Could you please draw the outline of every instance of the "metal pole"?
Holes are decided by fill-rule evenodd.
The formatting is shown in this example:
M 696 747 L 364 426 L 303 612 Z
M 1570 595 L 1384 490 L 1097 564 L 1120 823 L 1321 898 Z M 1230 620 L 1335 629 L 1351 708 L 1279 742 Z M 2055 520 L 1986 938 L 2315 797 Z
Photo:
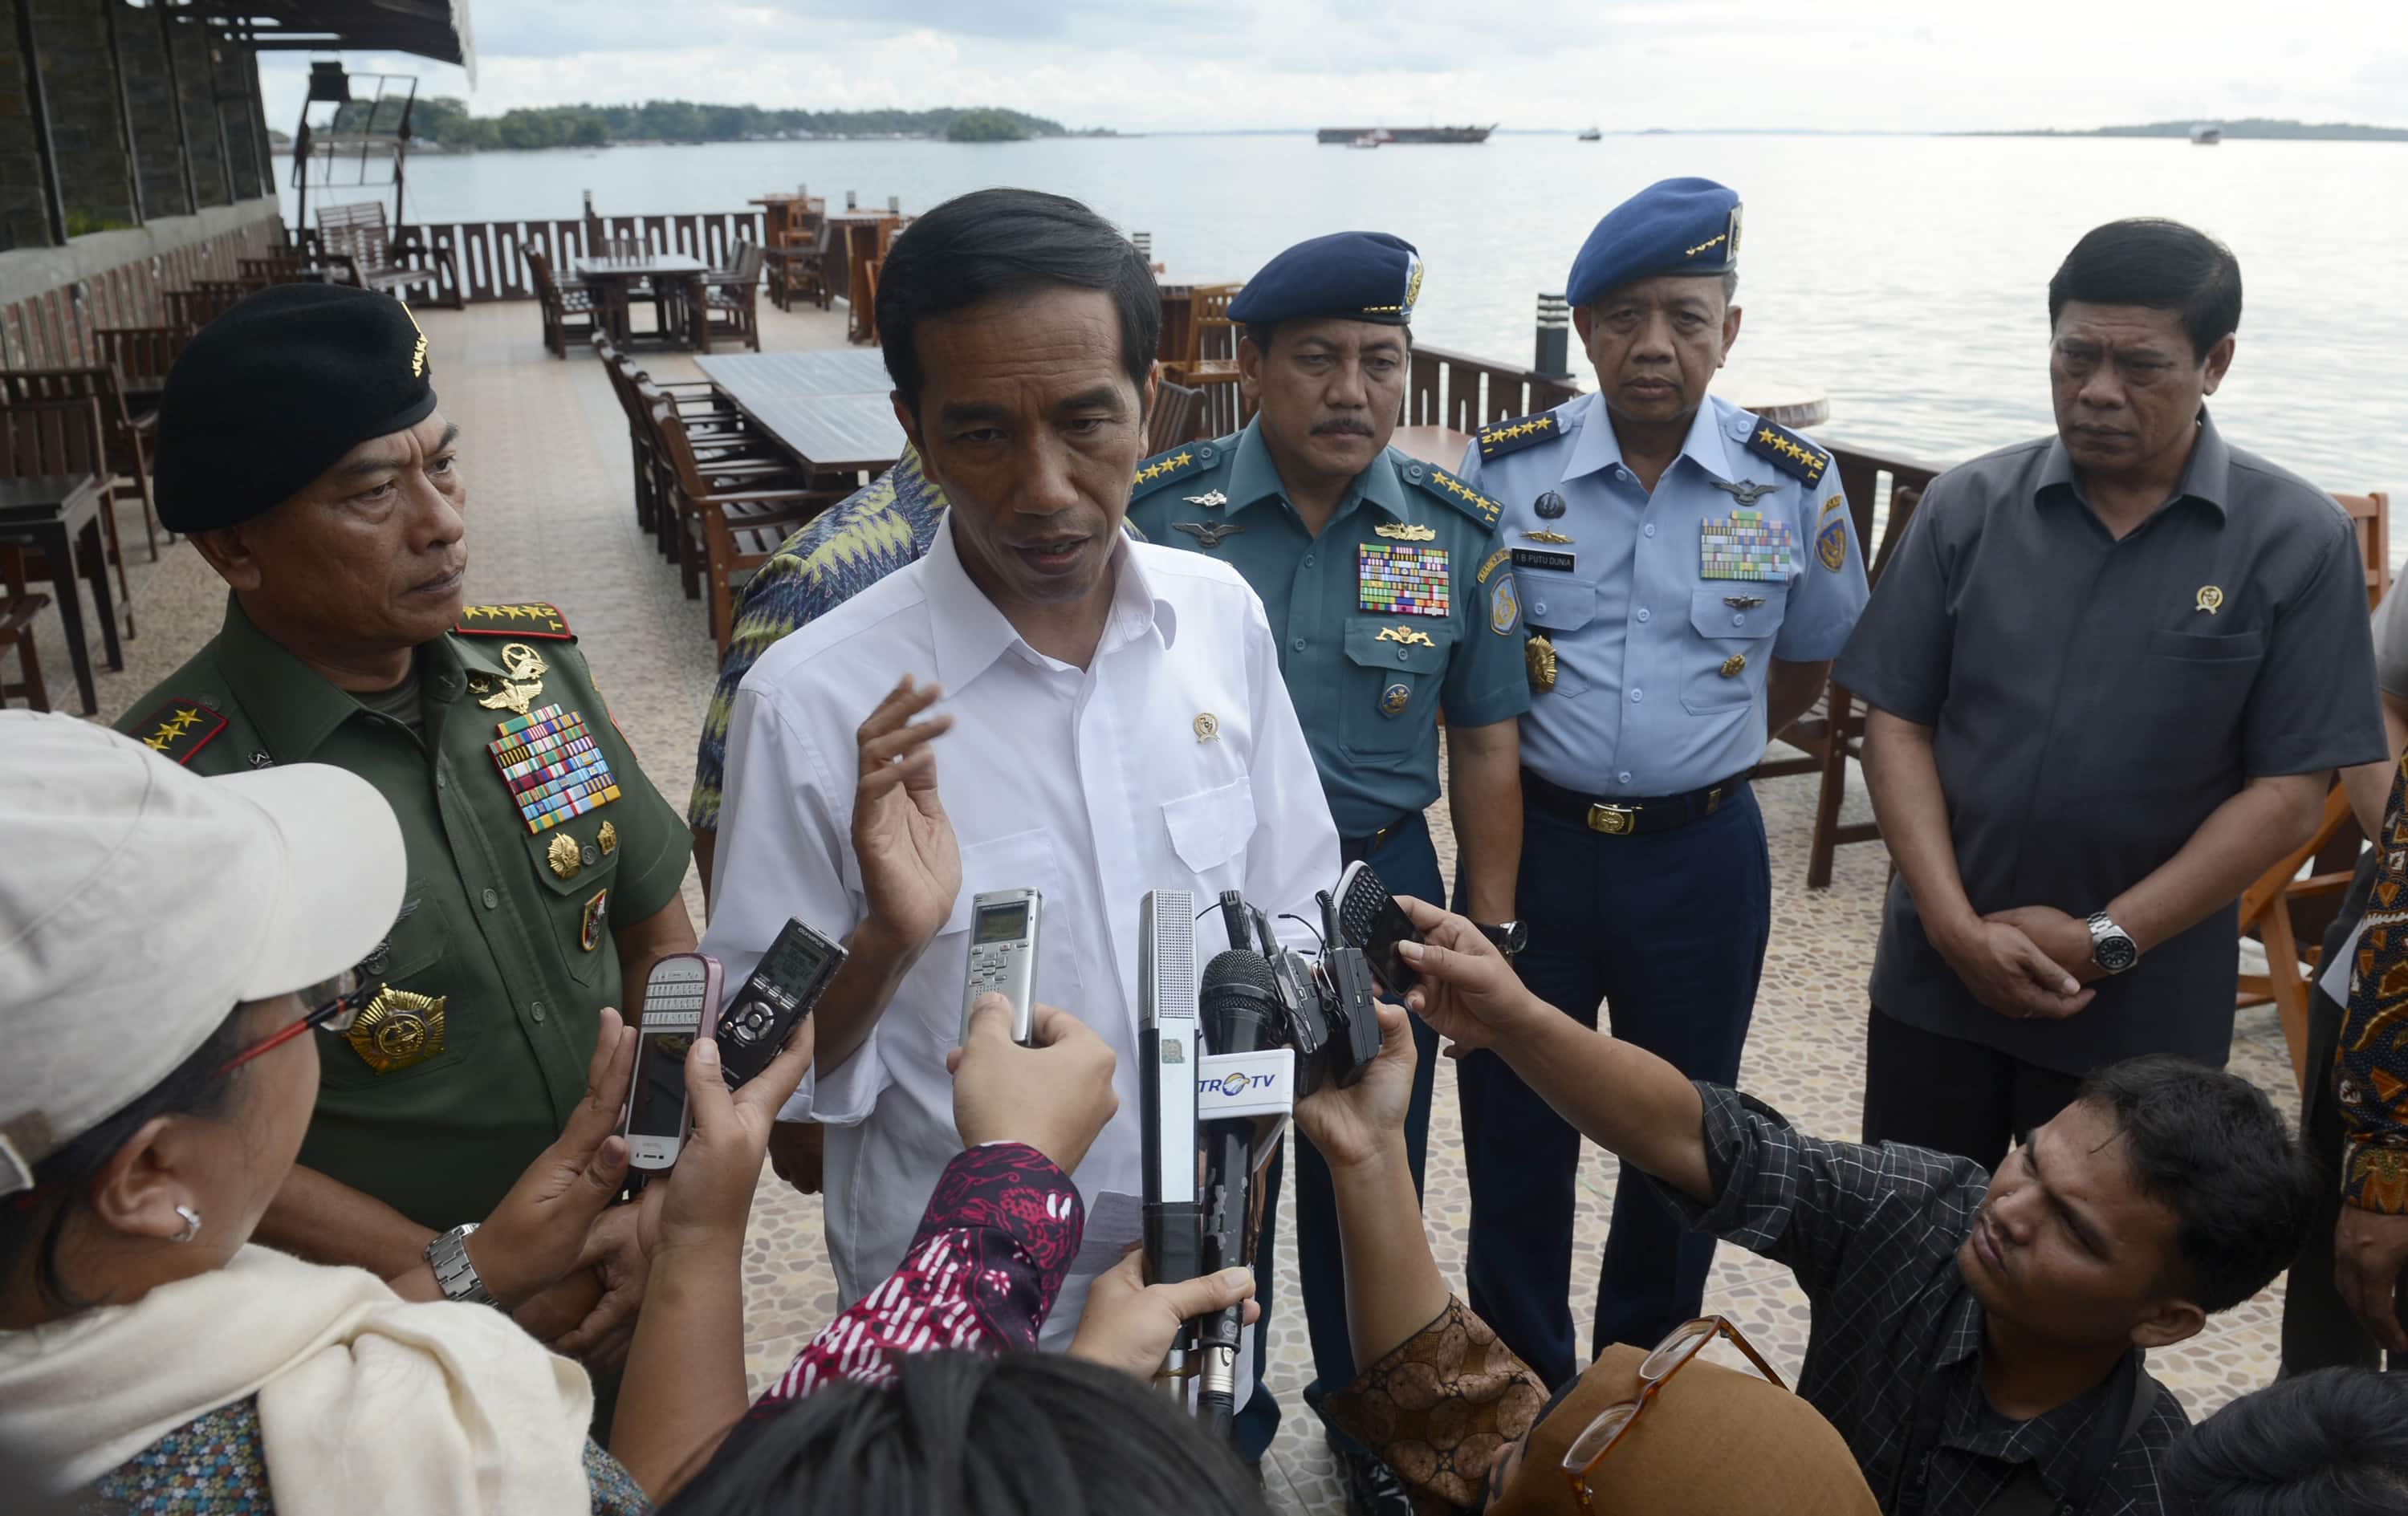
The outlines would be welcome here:
M 175 122 L 179 171 L 185 191 L 187 214 L 196 214 L 201 207 L 193 165 L 188 122 L 175 47 L 174 18 L 167 0 L 155 0 Z M 19 0 L 21 7 L 31 0 Z
M 65 209 L 47 104 L 48 91 L 42 75 L 32 11 L 32 0 L 15 0 L 18 38 L 27 78 L 29 112 L 35 135 L 35 143 L 42 172 L 44 208 L 52 243 L 64 247 L 68 240 Z
M 137 223 L 148 222 L 141 179 L 138 142 L 136 132 L 136 124 L 122 58 L 117 13 L 122 0 L 102 0 L 109 60 L 124 135 L 131 205 Z M 19 0 L 29 7 L 32 0 Z
M 227 206 L 235 204 L 238 197 L 233 168 L 233 163 L 217 48 L 220 37 L 208 28 L 208 17 L 204 16 L 201 22 L 204 55 L 207 62 L 211 108 L 217 130 L 216 135 L 221 164 L 222 184 Z
M 1564 295 L 1541 293 L 1538 300 L 1534 372 L 1551 378 L 1570 377 L 1569 358 L 1570 315 L 1568 301 Z

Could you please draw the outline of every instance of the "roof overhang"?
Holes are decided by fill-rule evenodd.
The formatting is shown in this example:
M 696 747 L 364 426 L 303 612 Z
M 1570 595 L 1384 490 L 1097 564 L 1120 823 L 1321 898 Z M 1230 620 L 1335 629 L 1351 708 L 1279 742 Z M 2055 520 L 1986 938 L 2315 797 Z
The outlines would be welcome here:
M 466 0 L 241 0 L 240 8 L 219 16 L 221 23 L 248 31 L 252 45 L 261 50 L 355 51 L 403 52 L 466 67 L 474 80 L 475 56 Z

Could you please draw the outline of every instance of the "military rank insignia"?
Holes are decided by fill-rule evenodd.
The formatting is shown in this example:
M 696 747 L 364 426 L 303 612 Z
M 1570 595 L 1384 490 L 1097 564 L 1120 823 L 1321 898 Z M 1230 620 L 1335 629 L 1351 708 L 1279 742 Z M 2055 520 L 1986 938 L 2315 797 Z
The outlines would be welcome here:
M 502 636 L 552 639 L 568 639 L 572 635 L 557 608 L 547 603 L 526 603 L 468 606 L 463 608 L 453 629 L 455 633 L 481 636 Z
M 1558 671 L 1558 653 L 1551 639 L 1542 634 L 1534 634 L 1526 640 L 1526 667 L 1529 684 L 1533 690 L 1543 693 L 1552 690 L 1556 682 Z
M 1477 434 L 1477 444 L 1482 459 L 1491 460 L 1563 436 L 1553 412 L 1542 412 L 1501 422 L 1481 428 Z
M 1451 614 L 1451 579 L 1448 554 L 1444 548 L 1380 541 L 1358 544 L 1358 609 L 1383 615 L 1409 615 L 1444 618 Z
M 362 1060 L 380 1075 L 416 1065 L 443 1052 L 445 1045 L 446 997 L 432 997 L 384 986 L 358 1014 L 343 1037 Z
M 539 834 L 620 797 L 621 790 L 582 715 L 552 704 L 501 723 L 496 737 L 487 746 L 531 834 Z
M 1767 581 L 1784 581 L 1789 578 L 1795 544 L 1794 531 L 1786 522 L 1768 522 L 1761 511 L 1742 510 L 1724 520 L 1708 519 L 1701 526 L 1699 577 L 1708 579 Z
M 1829 520 L 1817 535 L 1815 546 L 1817 559 L 1827 570 L 1837 573 L 1844 566 L 1847 558 L 1848 541 L 1845 516 L 1838 516 Z
M 188 699 L 171 699 L 143 719 L 131 734 L 144 745 L 180 765 L 186 765 L 228 725 L 227 717 L 203 703 Z
M 1818 484 L 1829 465 L 1830 455 L 1794 432 L 1760 419 L 1744 444 L 1748 451 L 1765 458 L 1782 471 L 1800 479 L 1809 489 Z
M 609 892 L 607 888 L 596 893 L 583 907 L 580 918 L 580 940 L 583 951 L 590 952 L 595 951 L 607 934 L 607 902 Z

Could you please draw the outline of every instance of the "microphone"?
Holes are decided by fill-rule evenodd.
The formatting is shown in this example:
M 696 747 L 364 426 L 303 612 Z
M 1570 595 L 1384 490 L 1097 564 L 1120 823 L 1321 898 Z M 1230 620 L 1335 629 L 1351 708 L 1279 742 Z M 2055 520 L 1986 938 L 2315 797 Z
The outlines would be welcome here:
M 1233 948 L 1215 956 L 1205 968 L 1200 996 L 1202 1028 L 1209 1047 L 1214 1054 L 1253 1052 L 1263 1047 L 1282 1006 L 1281 986 L 1272 964 L 1259 953 Z M 1250 1117 L 1207 1123 L 1201 1271 L 1213 1272 L 1244 1263 L 1255 1123 Z M 1241 1305 L 1205 1317 L 1197 1332 L 1202 1362 L 1197 1413 L 1209 1434 L 1226 1438 L 1234 1409 L 1236 1364 L 1242 1330 Z
M 1139 1053 L 1143 1193 L 1143 1242 L 1149 1282 L 1168 1284 L 1197 1277 L 1202 1237 L 1198 1198 L 1197 1075 L 1203 1049 L 1198 1037 L 1198 983 L 1196 966 L 1194 897 L 1188 891 L 1148 891 L 1140 903 L 1139 987 Z M 1173 1340 L 1163 1368 L 1166 1383 L 1183 1408 L 1196 1330 L 1191 1324 Z

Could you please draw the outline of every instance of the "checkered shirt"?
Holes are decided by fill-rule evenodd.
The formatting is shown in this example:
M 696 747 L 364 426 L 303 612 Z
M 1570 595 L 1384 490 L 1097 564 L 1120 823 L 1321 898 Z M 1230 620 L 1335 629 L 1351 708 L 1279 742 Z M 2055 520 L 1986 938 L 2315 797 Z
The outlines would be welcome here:
M 1914 1470 L 1894 1516 L 1973 1516 L 2029 1462 L 2059 1501 L 2071 1502 L 2094 1414 L 2113 1411 L 2107 1384 L 2047 1414 L 2018 1424 L 1991 1409 L 1980 1387 L 1984 1312 L 1959 1277 L 1955 1256 L 1972 1226 L 1990 1176 L 1971 1160 L 1895 1143 L 1873 1147 L 1806 1137 L 1763 1103 L 1721 1086 L 1700 1082 L 1709 1163 L 1719 1199 L 1703 1208 L 1662 1185 L 1656 1186 L 1692 1225 L 1790 1266 L 1812 1305 L 1812 1333 L 1798 1389 L 1843 1435 L 1885 1509 L 1913 1433 L 1913 1409 L 1924 1394 L 1942 1397 L 1941 1430 L 1916 1502 Z M 2162 1394 L 2138 1432 L 2122 1445 L 2095 1503 L 2080 1516 L 2156 1516 L 2164 1509 L 2157 1467 L 2188 1422 L 2172 1394 Z

